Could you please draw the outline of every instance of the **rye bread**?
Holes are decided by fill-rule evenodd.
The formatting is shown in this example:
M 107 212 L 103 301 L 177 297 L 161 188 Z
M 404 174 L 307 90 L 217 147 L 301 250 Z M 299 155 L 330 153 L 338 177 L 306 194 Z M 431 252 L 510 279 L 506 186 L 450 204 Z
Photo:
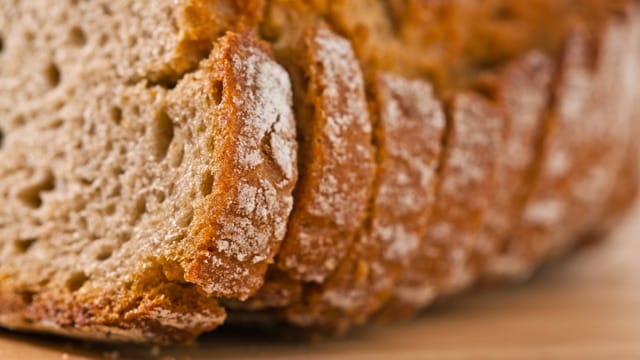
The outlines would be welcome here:
M 212 53 L 171 85 L 159 85 L 172 77 L 180 58 L 185 29 L 177 30 L 171 22 L 182 7 L 166 1 L 142 16 L 147 7 L 134 2 L 61 4 L 40 7 L 37 2 L 3 3 L 2 129 L 3 135 L 0 168 L 3 206 L 0 212 L 2 247 L 0 266 L 0 321 L 4 326 L 138 341 L 183 342 L 222 323 L 226 314 L 212 296 L 246 297 L 262 284 L 264 273 L 284 235 L 297 171 L 295 134 L 290 81 L 284 69 L 273 61 L 267 46 L 250 33 L 228 34 L 217 40 Z M 29 50 L 33 64 L 19 67 L 21 57 Z M 42 29 L 33 29 L 29 19 L 42 22 Z M 106 30 L 105 34 L 89 32 L 91 25 Z M 133 38 L 138 46 L 126 43 Z M 164 54 L 159 58 L 146 53 Z
M 281 321 L 338 334 L 372 317 L 394 319 L 412 314 L 433 300 L 467 288 L 478 278 L 526 277 L 543 262 L 569 250 L 588 233 L 609 228 L 624 213 L 637 189 L 633 136 L 637 130 L 638 9 L 636 0 L 573 0 L 404 1 L 194 0 L 146 2 L 86 1 L 0 3 L 0 196 L 5 205 L 0 211 L 0 322 L 1 326 L 102 339 L 164 343 L 185 342 L 223 323 L 226 311 L 234 318 Z M 543 226 L 531 221 L 531 211 L 550 196 L 566 204 L 568 210 Z M 440 104 L 447 104 L 447 128 L 425 120 L 438 117 Z M 446 221 L 454 225 L 447 237 L 437 224 Z M 548 173 L 563 163 L 570 166 L 562 172 Z M 589 184 L 589 198 L 578 195 Z M 526 155 L 517 157 L 517 143 Z

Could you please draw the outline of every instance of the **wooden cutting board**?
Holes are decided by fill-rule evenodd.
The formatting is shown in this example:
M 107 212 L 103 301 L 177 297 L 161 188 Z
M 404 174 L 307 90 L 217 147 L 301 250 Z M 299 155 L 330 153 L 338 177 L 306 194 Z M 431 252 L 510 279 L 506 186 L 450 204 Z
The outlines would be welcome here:
M 143 359 L 147 358 L 170 359 L 369 359 L 537 359 L 640 359 L 640 209 L 605 243 L 586 248 L 563 262 L 546 267 L 527 285 L 466 295 L 431 309 L 414 321 L 385 327 L 371 327 L 345 338 L 311 343 L 292 342 L 245 330 L 224 330 L 202 337 L 192 348 L 163 349 L 140 347 L 86 344 L 53 337 L 14 334 L 0 331 L 0 360 L 57 359 Z

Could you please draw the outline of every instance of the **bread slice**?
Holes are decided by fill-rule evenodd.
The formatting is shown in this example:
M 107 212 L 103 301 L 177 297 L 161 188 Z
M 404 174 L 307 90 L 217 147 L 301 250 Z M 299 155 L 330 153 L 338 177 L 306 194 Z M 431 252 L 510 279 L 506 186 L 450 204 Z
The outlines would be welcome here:
M 601 215 L 608 199 L 616 186 L 616 177 L 624 164 L 626 144 L 632 141 L 629 136 L 632 132 L 633 99 L 637 99 L 636 91 L 628 87 L 632 81 L 620 81 L 627 76 L 633 77 L 637 63 L 637 47 L 622 44 L 635 44 L 639 42 L 636 22 L 622 20 L 611 24 L 605 29 L 599 42 L 594 43 L 587 33 L 578 30 L 568 39 L 555 94 L 555 105 L 546 124 L 546 132 L 542 146 L 538 152 L 541 156 L 534 184 L 516 229 L 506 257 L 496 261 L 496 265 L 504 269 L 510 268 L 511 276 L 528 276 L 540 259 L 560 253 L 570 247 L 574 240 L 587 233 Z M 591 59 L 594 53 L 598 55 L 594 64 Z
M 296 146 L 290 81 L 284 69 L 273 61 L 267 47 L 250 34 L 229 34 L 220 39 L 210 57 L 193 70 L 182 75 L 173 89 L 153 84 L 153 80 L 134 80 L 136 73 L 119 74 L 117 61 L 104 59 L 101 46 L 119 46 L 119 40 L 101 44 L 101 37 L 87 38 L 83 47 L 56 50 L 54 45 L 67 39 L 80 25 L 58 22 L 46 26 L 36 45 L 25 41 L 22 27 L 2 27 L 5 34 L 4 56 L 15 61 L 26 48 L 35 47 L 42 63 L 29 67 L 31 71 L 43 67 L 46 93 L 33 93 L 29 87 L 9 88 L 34 75 L 12 69 L 12 63 L 2 69 L 4 82 L 3 114 L 0 125 L 3 132 L 0 191 L 5 205 L 0 209 L 2 248 L 0 264 L 0 323 L 13 328 L 37 328 L 87 336 L 179 343 L 223 323 L 224 311 L 212 296 L 246 297 L 260 287 L 267 267 L 285 233 L 296 173 Z M 93 11 L 107 11 L 102 6 L 85 10 L 83 2 L 78 8 L 68 5 L 52 6 L 52 19 L 90 19 Z M 26 27 L 32 12 L 48 9 L 28 8 L 30 2 L 3 10 L 7 21 L 20 21 Z M 112 18 L 146 19 L 124 12 Z M 118 11 L 117 4 L 135 7 L 134 3 L 110 4 L 110 12 Z M 134 47 L 123 51 L 122 60 L 138 49 Z M 157 32 L 164 23 L 156 21 Z M 149 67 L 145 62 L 138 70 Z
M 297 325 L 321 327 L 332 332 L 341 332 L 363 322 L 386 302 L 399 276 L 409 265 L 427 228 L 427 223 L 435 198 L 435 174 L 440 158 L 445 121 L 442 106 L 435 98 L 431 86 L 427 83 L 417 80 L 411 81 L 384 73 L 377 77 L 375 85 L 376 94 L 372 108 L 377 119 L 374 130 L 377 147 L 377 174 L 368 219 L 356 237 L 353 245 L 334 273 L 319 287 L 315 286 L 307 288 L 301 301 L 288 307 L 286 314 L 288 320 Z
M 608 228 L 632 202 L 629 198 L 637 189 L 633 136 L 638 127 L 637 74 L 640 17 L 637 0 L 550 0 L 426 1 L 346 0 L 324 1 L 284 0 L 78 1 L 0 2 L 0 198 L 5 206 L 0 209 L 0 326 L 101 339 L 166 343 L 187 342 L 222 323 L 226 316 L 258 321 L 273 320 L 340 333 L 372 317 L 397 318 L 413 314 L 433 300 L 467 288 L 479 277 L 525 277 L 543 262 L 573 247 L 586 234 Z M 537 221 L 550 215 L 548 201 L 559 201 L 567 209 L 547 223 Z M 449 103 L 445 127 L 439 105 Z
M 469 284 L 471 280 L 467 271 L 467 265 L 480 239 L 485 213 L 493 196 L 495 160 L 502 143 L 505 123 L 503 115 L 498 109 L 479 97 L 468 94 L 459 94 L 450 105 L 447 132 L 441 167 L 438 173 L 439 181 L 436 193 L 436 201 L 427 232 L 421 240 L 417 254 L 399 282 L 391 300 L 383 311 L 391 317 L 403 317 L 411 314 L 428 304 L 438 295 L 454 291 Z
M 483 233 L 484 244 L 474 256 L 472 267 L 476 274 L 493 272 L 504 273 L 509 270 L 498 270 L 502 266 L 509 266 L 500 260 L 499 254 L 507 247 L 513 226 L 517 222 L 525 204 L 525 200 L 531 188 L 535 163 L 538 157 L 538 148 L 544 132 L 544 123 L 551 100 L 552 81 L 555 71 L 553 61 L 547 56 L 537 51 L 533 51 L 505 66 L 503 70 L 491 78 L 482 81 L 483 90 L 489 93 L 505 112 L 506 119 L 505 140 L 500 151 L 494 174 L 496 189 L 493 200 L 487 211 Z
M 351 46 L 347 40 L 336 35 L 323 24 L 308 28 L 305 32 L 302 49 L 293 49 L 301 58 L 301 69 L 308 78 L 306 98 L 298 103 L 298 117 L 301 141 L 300 179 L 296 189 L 296 200 L 289 224 L 287 236 L 278 255 L 278 267 L 286 271 L 295 279 L 321 283 L 337 266 L 348 250 L 355 234 L 365 216 L 366 206 L 371 195 L 374 166 L 374 149 L 372 143 L 372 127 L 367 108 L 363 78 Z

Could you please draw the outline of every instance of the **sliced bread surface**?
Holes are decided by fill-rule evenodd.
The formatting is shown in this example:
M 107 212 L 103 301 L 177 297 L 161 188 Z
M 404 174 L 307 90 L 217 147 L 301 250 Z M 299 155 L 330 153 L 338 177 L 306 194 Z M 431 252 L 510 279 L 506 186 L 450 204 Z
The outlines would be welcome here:
M 347 0 L 325 1 L 282 0 L 40 1 L 1 2 L 0 8 L 0 202 L 0 324 L 7 327 L 61 333 L 84 337 L 165 343 L 185 342 L 221 324 L 226 317 L 287 322 L 339 334 L 371 318 L 392 319 L 410 316 L 434 300 L 468 288 L 479 278 L 524 278 L 545 261 L 572 248 L 587 234 L 609 228 L 630 204 L 637 187 L 633 134 L 637 133 L 639 18 L 636 0 L 559 0 L 423 1 Z M 560 214 L 547 200 L 559 201 L 567 208 Z
M 2 250 L 0 260 L 0 322 L 10 327 L 37 328 L 92 336 L 179 343 L 222 323 L 225 314 L 212 295 L 245 298 L 261 286 L 267 263 L 271 261 L 284 234 L 297 172 L 295 131 L 289 78 L 283 68 L 273 61 L 267 46 L 250 33 L 228 34 L 218 40 L 211 55 L 199 64 L 179 65 L 184 57 L 184 29 L 175 29 L 174 16 L 181 13 L 181 7 L 169 1 L 150 6 L 131 2 L 62 4 L 40 7 L 38 2 L 21 2 L 17 5 L 3 4 L 2 115 L 0 121 L 3 137 L 0 152 L 0 191 L 4 205 L 0 211 Z M 42 29 L 31 28 L 30 20 L 43 22 Z M 92 28 L 105 29 L 103 34 L 90 32 Z M 20 61 L 28 50 L 27 64 Z

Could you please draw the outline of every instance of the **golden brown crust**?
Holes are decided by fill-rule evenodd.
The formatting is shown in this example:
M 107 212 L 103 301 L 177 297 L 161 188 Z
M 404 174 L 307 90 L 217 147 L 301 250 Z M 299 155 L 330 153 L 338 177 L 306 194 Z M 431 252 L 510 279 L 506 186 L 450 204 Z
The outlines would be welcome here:
M 334 34 L 323 24 L 309 30 L 305 37 L 304 70 L 309 79 L 307 105 L 311 107 L 311 117 L 298 119 L 301 124 L 300 177 L 296 190 L 296 199 L 289 223 L 287 235 L 278 255 L 278 268 L 288 272 L 293 278 L 307 281 L 322 282 L 337 266 L 349 249 L 355 232 L 363 221 L 371 189 L 374 167 L 374 150 L 372 146 L 372 129 L 368 113 L 362 74 L 350 44 L 347 40 Z
M 445 125 L 444 113 L 429 84 L 418 80 L 410 81 L 388 74 L 381 74 L 376 82 L 377 123 L 374 130 L 378 152 L 378 168 L 369 218 L 366 225 L 359 232 L 352 247 L 337 269 L 321 286 L 307 289 L 304 299 L 286 309 L 286 317 L 295 324 L 306 326 L 314 325 L 340 332 L 365 321 L 390 295 L 398 276 L 408 265 L 415 254 L 419 241 L 426 231 L 427 221 L 435 196 L 435 173 L 441 150 L 441 138 Z
M 496 191 L 491 204 L 487 210 L 483 227 L 483 237 L 486 241 L 474 256 L 474 266 L 488 272 L 499 271 L 500 264 L 494 257 L 507 246 L 509 233 L 522 210 L 526 196 L 531 186 L 538 145 L 542 137 L 544 121 L 551 99 L 550 92 L 554 71 L 553 61 L 542 53 L 534 51 L 507 65 L 503 71 L 483 85 L 487 86 L 499 105 L 505 111 L 506 127 L 505 141 L 501 149 L 494 173 Z
M 224 302 L 224 305 L 233 310 L 246 311 L 254 311 L 278 308 L 284 308 L 292 304 L 301 300 L 303 291 L 303 283 L 290 277 L 287 273 L 280 270 L 273 266 L 268 269 L 265 279 L 264 285 L 251 297 L 244 301 L 230 300 Z
M 219 306 L 215 300 L 205 296 L 193 286 L 169 282 L 162 274 L 161 269 L 152 267 L 144 274 L 140 274 L 139 282 L 115 297 L 105 294 L 86 291 L 71 295 L 63 289 L 38 290 L 15 287 L 9 282 L 0 283 L 0 321 L 3 325 L 12 329 L 28 331 L 42 331 L 103 341 L 151 342 L 159 344 L 190 343 L 199 333 L 212 330 L 223 323 L 226 316 L 224 309 Z
M 441 168 L 438 174 L 439 182 L 435 207 L 429 222 L 429 228 L 418 249 L 418 253 L 401 279 L 391 299 L 379 317 L 388 319 L 408 316 L 428 304 L 438 295 L 446 294 L 468 285 L 472 278 L 468 266 L 471 256 L 479 244 L 485 212 L 493 196 L 493 171 L 497 154 L 503 140 L 504 116 L 498 109 L 483 99 L 475 95 L 462 93 L 456 96 L 451 103 L 444 153 Z
M 623 163 L 631 129 L 630 101 L 634 95 L 633 89 L 624 87 L 627 83 L 622 81 L 636 64 L 637 55 L 625 50 L 625 46 L 639 41 L 637 33 L 629 29 L 635 23 L 617 19 L 605 29 L 596 49 L 596 39 L 591 39 L 584 31 L 578 30 L 568 37 L 555 94 L 555 105 L 547 122 L 544 142 L 538 151 L 541 156 L 534 184 L 505 256 L 499 259 L 506 276 L 526 277 L 542 259 L 565 250 L 572 246 L 573 241 L 593 229 L 614 188 L 619 170 Z M 595 65 L 593 54 L 597 54 Z
M 265 44 L 258 41 L 252 34 L 240 35 L 228 34 L 219 41 L 210 61 L 212 81 L 220 81 L 223 88 L 219 105 L 215 103 L 215 97 L 212 93 L 212 105 L 220 109 L 217 117 L 213 120 L 216 133 L 213 140 L 211 161 L 218 175 L 213 179 L 209 208 L 203 210 L 203 219 L 194 219 L 197 223 L 194 232 L 198 238 L 195 250 L 187 253 L 185 279 L 200 286 L 204 291 L 213 296 L 245 299 L 262 285 L 267 266 L 272 260 L 285 233 L 287 221 L 292 204 L 292 191 L 297 176 L 295 130 L 291 100 L 291 86 L 286 72 L 274 62 Z

